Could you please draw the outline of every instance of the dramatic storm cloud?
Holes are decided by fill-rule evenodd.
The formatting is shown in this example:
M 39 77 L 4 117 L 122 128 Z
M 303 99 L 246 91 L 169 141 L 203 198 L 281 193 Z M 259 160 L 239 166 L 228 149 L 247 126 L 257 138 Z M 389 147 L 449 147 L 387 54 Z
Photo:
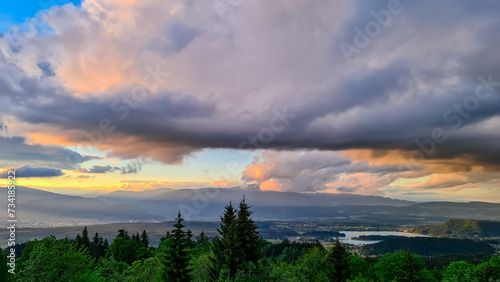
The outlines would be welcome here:
M 26 24 L 2 34 L 0 40 L 0 112 L 27 137 L 44 145 L 82 146 L 97 149 L 110 158 L 139 159 L 167 164 L 179 164 L 207 149 L 266 149 L 261 159 L 250 164 L 242 180 L 267 182 L 264 187 L 295 191 L 376 191 L 403 177 L 422 177 L 435 173 L 440 180 L 425 179 L 429 187 L 475 183 L 498 170 L 500 157 L 500 71 L 498 46 L 500 38 L 499 2 L 463 0 L 455 1 L 339 1 L 316 0 L 242 1 L 226 9 L 214 9 L 213 1 L 128 1 L 97 0 L 83 2 L 81 7 L 66 5 L 42 12 Z M 8 146 L 26 151 L 23 139 L 3 138 L 1 158 L 44 160 L 49 157 L 12 153 Z M 365 150 L 371 156 L 358 161 L 330 151 L 354 151 Z M 249 168 L 277 165 L 260 176 L 250 173 Z M 392 161 L 377 166 L 368 162 L 391 157 Z M 87 171 L 109 172 L 105 164 Z M 462 175 L 454 178 L 449 175 L 456 167 Z M 53 152 L 50 158 L 58 158 L 59 152 Z M 303 156 L 295 152 L 307 150 Z

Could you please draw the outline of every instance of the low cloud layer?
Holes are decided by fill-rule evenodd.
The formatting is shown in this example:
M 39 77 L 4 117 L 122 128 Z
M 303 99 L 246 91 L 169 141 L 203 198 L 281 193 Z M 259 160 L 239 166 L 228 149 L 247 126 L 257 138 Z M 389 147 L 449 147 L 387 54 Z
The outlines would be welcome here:
M 64 173 L 60 169 L 56 169 L 40 167 L 32 167 L 28 165 L 18 167 L 14 168 L 7 168 L 3 169 L 0 173 L 0 178 L 6 178 L 10 175 L 11 176 L 14 174 L 8 172 L 15 170 L 15 177 L 17 178 L 48 177 L 55 177 L 62 176 Z
M 0 167 L 6 167 L 14 165 L 23 165 L 27 163 L 39 166 L 44 166 L 53 167 L 59 169 L 72 169 L 76 166 L 86 161 L 100 159 L 98 156 L 82 155 L 76 152 L 61 146 L 53 145 L 48 146 L 37 144 L 28 144 L 24 137 L 0 137 Z
M 328 191 L 333 192 L 348 192 L 368 194 L 376 194 L 380 193 L 379 189 L 383 188 L 399 178 L 411 178 L 424 176 L 430 174 L 421 167 L 415 167 L 410 170 L 403 164 L 370 165 L 367 161 L 354 161 L 343 154 L 335 152 L 310 151 L 302 152 L 287 152 L 265 151 L 261 157 L 256 157 L 252 164 L 248 165 L 244 173 L 242 180 L 250 183 L 255 182 L 259 184 L 263 190 L 306 192 Z

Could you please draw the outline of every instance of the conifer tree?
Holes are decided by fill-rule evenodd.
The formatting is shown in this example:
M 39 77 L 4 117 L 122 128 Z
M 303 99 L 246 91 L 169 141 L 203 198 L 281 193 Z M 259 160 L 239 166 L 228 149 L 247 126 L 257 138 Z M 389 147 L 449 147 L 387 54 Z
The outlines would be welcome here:
M 239 251 L 236 234 L 236 216 L 237 212 L 230 201 L 229 206 L 226 206 L 223 216 L 222 215 L 220 227 L 217 230 L 220 236 L 213 239 L 211 262 L 210 271 L 212 281 L 213 280 L 218 280 L 220 273 L 223 269 L 228 269 L 230 273 L 230 277 L 234 277 L 238 269 L 241 255 Z
M 149 246 L 149 238 L 147 233 L 144 229 L 141 235 L 141 242 L 142 246 L 146 247 L 147 249 Z
M 208 240 L 208 238 L 204 232 L 205 231 L 201 231 L 200 235 L 196 238 L 197 240 L 197 242 L 203 242 L 207 240 Z
M 132 240 L 139 244 L 140 245 L 141 243 L 140 236 L 139 232 L 136 233 L 132 235 Z
M 190 280 L 189 273 L 190 272 L 189 265 L 189 252 L 187 244 L 187 236 L 185 231 L 183 231 L 184 225 L 182 224 L 183 220 L 179 210 L 178 216 L 174 225 L 174 229 L 166 240 L 170 241 L 166 250 L 166 261 L 165 265 L 168 278 L 172 281 L 176 281 L 181 282 Z
M 254 212 L 250 211 L 250 206 L 246 202 L 245 196 L 243 196 L 239 206 L 239 210 L 237 214 L 236 229 L 236 234 L 238 241 L 238 246 L 242 255 L 243 255 L 242 260 L 243 263 L 251 262 L 255 263 L 262 257 L 260 239 L 258 227 L 251 217 L 252 213 Z
M 198 255 L 201 254 L 208 254 L 211 248 L 211 244 L 209 238 L 205 235 L 206 234 L 202 231 L 199 236 L 196 237 L 196 241 L 194 243 L 194 248 Z
M 128 231 L 124 229 L 120 229 L 119 231 L 118 229 L 118 233 L 117 237 L 120 237 L 124 239 L 130 239 L 129 234 L 128 236 Z
M 109 243 L 107 239 L 104 239 L 103 248 L 105 250 L 107 250 L 109 247 Z
M 186 243 L 189 249 L 190 247 L 190 249 L 194 248 L 194 243 L 192 239 L 193 237 L 192 231 L 189 228 L 186 233 Z
M 88 250 L 90 246 L 90 243 L 88 231 L 86 226 L 85 226 L 82 232 L 82 240 L 83 246 L 85 246 Z
M 93 240 L 91 244 L 90 245 L 89 251 L 91 256 L 96 259 L 97 259 L 102 256 L 101 253 L 101 251 L 103 247 L 102 245 L 103 241 L 102 242 L 102 237 L 99 236 L 98 232 L 96 232 L 93 238 Z
M 196 237 L 195 246 L 195 247 L 199 247 L 207 245 L 210 242 L 209 239 L 203 231 L 202 231 L 199 236 Z
M 160 240 L 160 244 L 165 240 L 169 238 L 170 236 L 170 232 L 168 231 L 167 230 L 166 235 L 165 237 L 161 237 Z
M 84 245 L 83 240 L 81 234 L 77 234 L 75 240 L 76 245 L 78 248 L 82 248 Z
M 350 276 L 350 272 L 349 263 L 351 255 L 346 248 L 342 245 L 337 237 L 334 247 L 331 250 L 328 255 L 327 261 L 329 266 L 328 274 L 330 281 L 339 282 L 343 282 L 347 280 Z

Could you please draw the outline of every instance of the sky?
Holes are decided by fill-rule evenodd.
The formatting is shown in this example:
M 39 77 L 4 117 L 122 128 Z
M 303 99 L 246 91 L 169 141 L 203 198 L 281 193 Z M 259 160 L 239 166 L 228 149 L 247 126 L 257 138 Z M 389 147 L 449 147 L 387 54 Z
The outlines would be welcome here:
M 231 187 L 259 184 L 261 190 L 312 193 L 351 193 L 420 201 L 440 200 L 500 202 L 496 196 L 500 191 L 500 84 L 499 21 L 500 3 L 496 1 L 415 1 L 245 0 L 187 1 L 88 0 L 84 1 L 17 1 L 0 5 L 0 176 L 6 179 L 8 170 L 16 168 L 18 185 L 62 193 L 84 195 L 123 190 L 139 191 L 164 187 L 174 188 Z
M 82 1 L 78 0 L 69 1 L 57 0 L 44 1 L 42 0 L 22 0 L 20 1 L 2 1 L 0 4 L 0 31 L 4 32 L 8 30 L 10 26 L 15 25 L 19 25 L 23 23 L 28 18 L 32 18 L 36 16 L 39 11 L 44 9 L 48 9 L 52 6 L 59 6 L 71 3 L 75 6 L 80 6 Z

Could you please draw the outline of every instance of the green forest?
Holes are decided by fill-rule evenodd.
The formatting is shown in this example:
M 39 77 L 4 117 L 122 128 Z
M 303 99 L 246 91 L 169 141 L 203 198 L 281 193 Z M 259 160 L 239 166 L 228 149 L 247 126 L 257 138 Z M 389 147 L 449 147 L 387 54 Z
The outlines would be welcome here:
M 458 238 L 479 236 L 484 237 L 496 237 L 500 236 L 500 222 L 495 221 L 479 220 L 457 219 L 452 219 L 447 222 L 440 224 L 426 226 L 415 228 L 411 231 L 419 233 L 430 235 L 438 237 L 458 237 Z
M 194 237 L 191 231 L 184 228 L 182 216 L 179 211 L 173 231 L 165 233 L 158 246 L 151 246 L 146 229 L 141 233 L 130 234 L 124 229 L 118 230 L 116 237 L 110 243 L 97 233 L 89 235 L 86 226 L 76 239 L 48 237 L 41 240 L 33 240 L 16 246 L 17 259 L 15 274 L 9 273 L 5 253 L 2 258 L 0 273 L 0 281 L 181 281 L 364 281 L 498 281 L 500 277 L 500 257 L 496 255 L 475 256 L 473 261 L 467 262 L 459 256 L 447 256 L 445 264 L 436 262 L 406 250 L 399 250 L 378 256 L 369 256 L 363 257 L 358 254 L 353 254 L 337 239 L 333 246 L 327 249 L 318 242 L 307 242 L 303 243 L 284 241 L 273 244 L 266 241 L 260 237 L 257 224 L 253 221 L 250 207 L 243 198 L 236 208 L 230 203 L 224 210 L 217 236 L 211 239 L 202 233 Z

